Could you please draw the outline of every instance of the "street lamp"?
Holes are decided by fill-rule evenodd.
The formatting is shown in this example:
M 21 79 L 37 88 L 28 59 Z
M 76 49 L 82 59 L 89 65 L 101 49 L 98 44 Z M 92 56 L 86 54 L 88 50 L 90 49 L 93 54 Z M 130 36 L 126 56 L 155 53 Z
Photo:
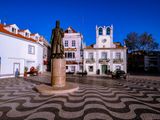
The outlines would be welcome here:
M 80 54 L 82 61 L 82 77 L 84 72 L 83 66 L 84 64 L 84 54 L 83 56 L 84 52 L 83 47 L 83 43 L 81 39 L 81 43 Z

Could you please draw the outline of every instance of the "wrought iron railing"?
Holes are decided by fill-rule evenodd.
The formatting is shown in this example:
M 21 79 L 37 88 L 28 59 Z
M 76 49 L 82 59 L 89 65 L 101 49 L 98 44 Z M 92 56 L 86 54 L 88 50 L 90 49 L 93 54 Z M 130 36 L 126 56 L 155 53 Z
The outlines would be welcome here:
M 86 63 L 94 63 L 95 61 L 95 59 L 93 58 L 87 58 L 86 61 Z
M 114 60 L 113 58 L 113 63 L 122 63 L 123 61 L 123 59 L 119 58 L 115 58 Z
M 99 58 L 99 63 L 106 63 L 110 61 L 110 59 L 106 58 L 101 58 L 100 60 Z

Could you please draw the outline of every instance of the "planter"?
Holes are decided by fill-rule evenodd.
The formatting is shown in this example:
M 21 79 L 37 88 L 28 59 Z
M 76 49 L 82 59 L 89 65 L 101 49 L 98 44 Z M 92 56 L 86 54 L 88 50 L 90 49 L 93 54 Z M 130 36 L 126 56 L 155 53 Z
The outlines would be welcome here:
M 27 72 L 24 72 L 24 77 L 27 77 Z

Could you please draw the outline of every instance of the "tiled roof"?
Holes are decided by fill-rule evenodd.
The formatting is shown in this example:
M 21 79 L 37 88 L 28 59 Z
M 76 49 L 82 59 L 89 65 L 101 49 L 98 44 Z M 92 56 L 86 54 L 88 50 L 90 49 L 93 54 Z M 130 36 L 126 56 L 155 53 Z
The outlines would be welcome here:
M 89 45 L 91 46 L 86 46 L 86 49 L 90 49 L 94 48 L 94 44 Z
M 42 36 L 40 36 L 39 41 L 43 42 L 42 41 L 44 40 L 44 37 Z
M 69 33 L 69 29 L 71 29 L 72 33 L 77 33 L 72 27 L 68 27 L 66 31 L 65 29 L 65 33 Z
M 38 33 L 34 33 L 29 35 L 33 36 L 37 34 L 40 35 Z
M 114 43 L 117 49 L 118 48 L 124 48 L 124 46 L 122 46 L 120 42 L 114 42 Z
M 89 45 L 91 46 L 86 46 L 85 50 L 86 49 L 124 49 L 127 47 L 122 46 L 120 42 L 115 42 L 113 43 L 115 46 L 115 48 L 114 47 L 112 48 L 94 48 L 94 45 L 96 44 Z
M 18 32 L 23 32 L 27 31 L 31 32 L 27 29 L 23 29 L 25 30 L 18 30 Z
M 23 32 L 27 30 L 25 30 L 18 30 L 18 32 Z
M 19 34 L 17 34 L 10 32 L 5 29 L 4 30 L 4 25 L 2 24 L 0 24 L 0 32 L 10 35 L 20 38 L 25 39 L 29 41 L 36 42 L 36 40 L 33 40 L 35 39 L 25 37 Z
M 5 27 L 11 26 L 12 25 L 16 25 L 14 24 L 7 24 L 9 25 L 5 25 Z
M 123 48 L 83 48 L 86 50 L 110 50 L 123 49 L 128 49 L 125 47 L 121 47 Z

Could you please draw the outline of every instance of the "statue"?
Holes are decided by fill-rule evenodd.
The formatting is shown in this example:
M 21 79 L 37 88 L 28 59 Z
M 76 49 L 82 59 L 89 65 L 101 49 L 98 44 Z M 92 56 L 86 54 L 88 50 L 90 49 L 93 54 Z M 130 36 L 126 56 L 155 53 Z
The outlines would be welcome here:
M 52 41 L 51 46 L 51 59 L 56 58 L 64 58 L 64 48 L 62 39 L 64 36 L 63 29 L 60 28 L 60 22 L 58 21 L 56 21 L 56 27 L 52 30 L 51 41 Z
M 75 91 L 79 89 L 79 86 L 77 84 L 66 82 L 66 61 L 64 57 L 64 48 L 63 44 L 62 39 L 64 36 L 63 30 L 60 27 L 60 22 L 58 21 L 56 21 L 56 27 L 52 30 L 51 41 L 52 41 L 51 46 L 51 86 L 45 85 L 46 84 L 37 85 L 36 88 L 39 92 L 46 95 L 47 94 L 58 94 L 69 93 Z

